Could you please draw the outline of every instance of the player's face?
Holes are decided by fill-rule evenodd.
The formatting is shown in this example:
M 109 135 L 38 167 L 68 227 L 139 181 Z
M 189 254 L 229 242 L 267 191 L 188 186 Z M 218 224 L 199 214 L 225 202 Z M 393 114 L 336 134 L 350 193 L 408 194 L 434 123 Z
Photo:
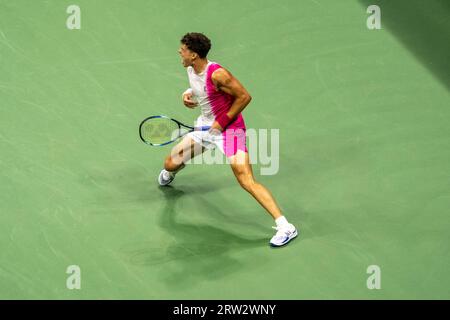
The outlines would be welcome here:
M 180 55 L 183 66 L 186 67 L 191 66 L 193 61 L 195 58 L 196 54 L 190 50 L 189 50 L 185 44 L 182 44 L 179 49 L 178 51 Z

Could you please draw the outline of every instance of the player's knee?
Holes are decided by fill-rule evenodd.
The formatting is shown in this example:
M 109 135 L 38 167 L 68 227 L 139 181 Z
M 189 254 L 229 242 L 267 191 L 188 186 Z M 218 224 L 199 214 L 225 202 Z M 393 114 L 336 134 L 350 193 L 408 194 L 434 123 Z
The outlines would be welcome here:
M 252 191 L 255 184 L 255 182 L 251 176 L 247 175 L 242 175 L 238 177 L 238 180 L 243 189 L 244 189 L 249 192 L 251 192 Z

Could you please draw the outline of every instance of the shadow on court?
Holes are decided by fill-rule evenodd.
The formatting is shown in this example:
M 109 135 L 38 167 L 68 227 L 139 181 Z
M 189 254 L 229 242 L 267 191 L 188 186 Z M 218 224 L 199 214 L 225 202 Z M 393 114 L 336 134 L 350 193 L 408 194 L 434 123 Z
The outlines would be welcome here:
M 398 1 L 384 0 L 359 0 L 362 5 L 366 8 L 370 5 L 378 5 L 381 10 L 381 24 L 383 29 L 387 29 L 414 54 L 417 59 L 427 68 L 450 90 L 450 59 L 448 59 L 450 51 L 450 19 L 448 18 L 450 14 L 450 1 L 446 0 L 423 1 L 419 0 Z
M 212 188 L 206 185 L 195 184 L 195 186 L 165 187 L 160 187 L 159 190 L 164 198 L 165 206 L 160 215 L 158 223 L 160 227 L 170 235 L 166 243 L 158 243 L 157 247 L 152 243 L 141 243 L 128 253 L 131 263 L 137 265 L 148 266 L 165 264 L 172 261 L 177 263 L 167 265 L 161 278 L 167 285 L 177 287 L 191 285 L 204 280 L 212 280 L 224 277 L 242 268 L 243 264 L 238 260 L 232 257 L 233 252 L 239 252 L 243 250 L 267 246 L 267 237 L 261 238 L 242 237 L 235 233 L 208 224 L 188 223 L 177 221 L 177 213 L 190 214 L 185 210 L 181 210 L 177 207 L 177 203 L 185 194 L 193 198 L 196 202 L 201 203 L 202 211 L 217 217 L 217 226 L 228 217 L 219 206 L 212 203 L 202 196 L 206 193 L 226 187 L 225 185 L 216 185 Z

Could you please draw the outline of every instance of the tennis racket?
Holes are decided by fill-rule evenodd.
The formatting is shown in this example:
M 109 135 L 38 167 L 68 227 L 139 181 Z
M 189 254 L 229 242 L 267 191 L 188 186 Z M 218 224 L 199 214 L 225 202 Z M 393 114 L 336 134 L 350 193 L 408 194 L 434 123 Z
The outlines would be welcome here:
M 179 121 L 163 115 L 159 115 L 157 116 L 151 116 L 147 118 L 142 121 L 139 127 L 139 132 L 141 140 L 147 144 L 154 146 L 163 146 L 171 143 L 175 141 L 179 138 L 194 130 L 205 131 L 209 130 L 211 126 L 193 127 L 184 124 Z

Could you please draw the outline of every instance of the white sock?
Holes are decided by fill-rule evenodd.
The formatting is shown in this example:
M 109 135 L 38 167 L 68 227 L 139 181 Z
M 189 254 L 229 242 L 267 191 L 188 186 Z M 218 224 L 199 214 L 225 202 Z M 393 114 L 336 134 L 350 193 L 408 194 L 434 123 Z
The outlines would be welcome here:
M 277 227 L 284 226 L 289 224 L 286 218 L 284 217 L 286 216 L 282 216 L 280 217 L 276 219 L 275 218 L 275 222 L 277 226 Z
M 174 175 L 178 172 L 176 171 L 170 171 L 166 170 L 166 172 L 168 172 L 170 174 Z
M 167 173 L 168 172 L 170 174 L 174 175 L 175 176 L 181 169 L 180 167 L 178 170 L 174 171 L 170 171 L 165 169 Z

